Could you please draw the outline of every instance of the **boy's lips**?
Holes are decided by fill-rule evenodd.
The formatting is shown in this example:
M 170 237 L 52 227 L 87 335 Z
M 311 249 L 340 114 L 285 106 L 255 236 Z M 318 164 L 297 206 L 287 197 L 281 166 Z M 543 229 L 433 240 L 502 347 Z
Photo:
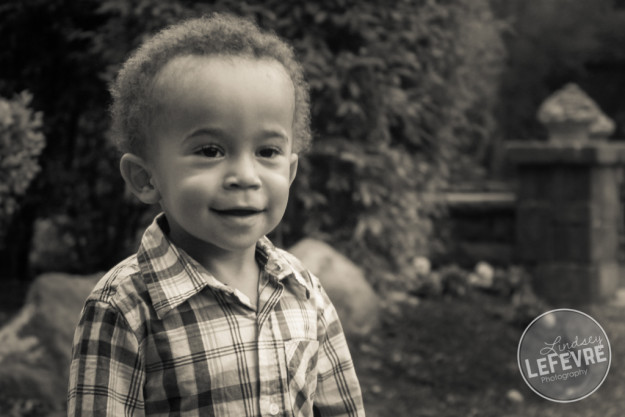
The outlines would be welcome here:
M 251 207 L 234 207 L 236 208 L 221 209 L 211 208 L 211 211 L 221 215 L 231 216 L 238 217 L 243 217 L 252 216 L 263 212 L 265 210 Z

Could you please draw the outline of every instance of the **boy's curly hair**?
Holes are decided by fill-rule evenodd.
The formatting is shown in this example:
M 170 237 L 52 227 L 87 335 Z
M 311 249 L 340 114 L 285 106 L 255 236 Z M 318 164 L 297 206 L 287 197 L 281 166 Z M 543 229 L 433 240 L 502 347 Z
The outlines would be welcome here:
M 310 121 L 310 109 L 308 85 L 304 79 L 303 69 L 296 59 L 292 48 L 273 33 L 262 31 L 256 24 L 236 16 L 216 13 L 212 15 L 180 22 L 164 29 L 148 40 L 130 56 L 128 60 L 124 63 L 110 89 L 113 99 L 111 108 L 112 120 L 112 131 L 118 148 L 123 152 L 129 152 L 141 155 L 145 150 L 148 135 L 147 128 L 150 122 L 154 104 L 150 98 L 155 77 L 164 66 L 175 57 L 191 55 L 202 56 L 214 55 L 248 57 L 258 59 L 273 59 L 281 63 L 293 82 L 295 94 L 294 127 L 294 152 L 305 151 L 311 142 Z

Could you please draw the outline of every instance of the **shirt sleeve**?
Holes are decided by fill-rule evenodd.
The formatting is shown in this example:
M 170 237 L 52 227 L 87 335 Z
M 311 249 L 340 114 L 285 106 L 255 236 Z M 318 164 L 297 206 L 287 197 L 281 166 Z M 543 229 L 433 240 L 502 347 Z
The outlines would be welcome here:
M 361 391 L 344 333 L 335 309 L 325 291 L 319 284 L 318 287 L 319 307 L 318 326 L 320 346 L 319 347 L 317 367 L 318 371 L 317 386 L 314 403 L 316 410 L 315 414 L 323 417 L 336 416 L 355 416 L 364 417 L 365 415 Z
M 101 301 L 88 301 L 83 310 L 74 337 L 68 394 L 68 417 L 93 416 L 144 416 L 143 392 L 144 376 L 143 363 L 139 344 L 133 331 L 118 310 L 109 304 Z

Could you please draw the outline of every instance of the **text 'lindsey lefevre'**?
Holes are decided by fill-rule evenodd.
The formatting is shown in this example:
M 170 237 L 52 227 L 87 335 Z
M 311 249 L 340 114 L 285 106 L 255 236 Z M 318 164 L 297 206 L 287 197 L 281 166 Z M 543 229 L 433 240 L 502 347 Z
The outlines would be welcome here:
M 528 359 L 524 359 L 528 378 L 532 378 L 554 374 L 561 371 L 568 371 L 607 361 L 601 337 L 591 336 L 580 341 L 577 336 L 572 342 L 562 343 L 559 335 L 552 344 L 545 342 L 546 347 L 540 350 L 540 354 L 544 356 L 532 362 Z

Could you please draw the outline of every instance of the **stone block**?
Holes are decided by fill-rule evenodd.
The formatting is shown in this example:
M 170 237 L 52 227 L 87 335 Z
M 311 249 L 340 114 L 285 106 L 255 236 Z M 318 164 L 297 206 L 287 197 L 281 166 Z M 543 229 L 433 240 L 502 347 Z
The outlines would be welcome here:
M 603 166 L 601 167 L 594 167 L 591 186 L 592 192 L 591 197 L 592 201 L 603 204 L 618 205 L 620 198 L 618 190 L 621 182 L 620 178 L 622 175 L 619 169 L 611 166 Z
M 617 265 L 620 255 L 619 248 L 623 246 L 621 240 L 625 230 L 621 200 L 623 170 L 622 166 L 625 161 L 625 144 L 591 141 L 575 143 L 530 141 L 508 143 L 507 148 L 508 157 L 517 167 L 519 182 L 517 204 L 517 240 L 519 260 L 535 265 L 537 293 L 552 301 L 560 302 L 564 304 L 599 301 L 611 295 L 617 284 L 619 274 Z
M 553 211 L 549 204 L 536 202 L 523 202 L 518 205 L 516 222 L 517 244 L 517 249 L 519 260 L 528 262 L 547 261 L 553 259 Z
M 616 293 L 620 285 L 621 267 L 618 263 L 619 262 L 612 261 L 608 262 L 600 262 L 597 266 L 597 272 L 596 291 L 597 289 L 596 297 L 598 301 L 604 301 L 612 299 L 616 296 Z
M 603 204 L 599 203 L 593 203 L 590 216 L 592 227 L 597 228 L 604 228 L 608 227 L 617 231 L 623 231 L 623 206 L 618 202 L 612 205 L 609 201 Z
M 568 262 L 554 263 L 543 264 L 534 268 L 533 285 L 535 292 L 542 298 L 555 307 L 576 307 L 606 301 L 614 295 L 618 287 L 619 271 L 619 266 L 617 262 L 586 264 Z
M 538 165 L 522 165 L 517 168 L 518 188 L 518 201 L 525 201 L 529 200 L 536 201 L 550 201 L 552 194 L 552 187 L 551 182 L 553 171 L 550 166 Z
M 537 294 L 555 307 L 571 307 L 583 304 L 591 296 L 591 282 L 593 278 L 592 267 L 573 263 L 548 263 L 536 267 L 533 279 L 533 285 L 534 289 Z
M 552 260 L 557 261 L 567 261 L 583 263 L 615 261 L 618 257 L 619 245 L 619 235 L 617 230 L 612 227 L 598 227 L 589 222 L 585 224 L 568 223 L 562 222 L 560 218 L 558 221 L 554 222 L 552 235 L 553 237 Z
M 597 169 L 593 178 L 591 202 L 592 206 L 592 217 L 594 225 L 598 227 L 609 227 L 621 230 L 623 229 L 623 206 L 621 202 L 620 188 L 621 186 L 620 173 L 614 169 L 601 168 L 603 169 Z
M 367 281 L 362 270 L 352 262 L 329 245 L 321 241 L 312 239 L 304 239 L 289 249 L 289 252 L 296 256 L 312 273 L 318 277 L 336 309 L 346 334 L 351 335 L 368 335 L 379 322 L 380 300 Z
M 604 165 L 617 165 L 625 163 L 625 144 L 614 142 L 605 142 L 593 141 L 585 144 L 565 143 L 557 143 L 541 141 L 511 141 L 506 144 L 506 157 L 514 164 L 519 166 L 528 165 L 540 165 L 551 166 L 559 164 L 576 165 L 591 165 L 595 166 Z
M 556 223 L 553 227 L 553 254 L 552 261 L 565 261 L 587 263 L 591 261 L 591 252 L 590 229 L 588 225 L 580 225 Z
M 605 226 L 599 227 L 592 227 L 590 233 L 590 237 L 589 260 L 600 262 L 617 261 L 619 254 L 619 235 L 618 231 L 615 227 Z
M 583 227 L 590 228 L 590 224 L 592 219 L 592 207 L 587 201 L 580 202 L 571 202 L 567 204 L 556 204 L 552 205 L 554 224 L 564 227 L 570 226 L 573 227 Z
M 562 165 L 555 165 L 551 167 L 553 174 L 551 196 L 552 201 L 559 203 L 565 203 L 582 201 L 584 202 L 590 200 L 591 192 L 592 166 L 572 165 L 560 164 Z

